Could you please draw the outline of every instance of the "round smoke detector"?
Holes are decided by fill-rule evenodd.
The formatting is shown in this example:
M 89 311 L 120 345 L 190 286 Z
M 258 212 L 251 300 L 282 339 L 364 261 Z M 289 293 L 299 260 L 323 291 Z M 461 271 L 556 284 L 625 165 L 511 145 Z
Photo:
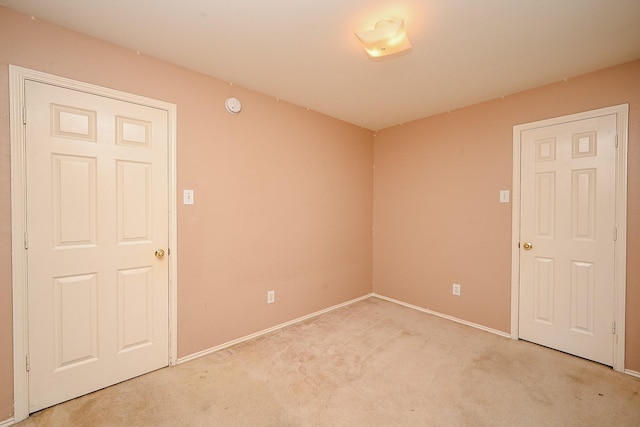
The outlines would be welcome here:
M 226 109 L 229 113 L 233 114 L 237 114 L 241 111 L 242 105 L 241 107 L 241 103 L 237 98 L 233 97 L 231 97 L 226 99 L 225 104 Z

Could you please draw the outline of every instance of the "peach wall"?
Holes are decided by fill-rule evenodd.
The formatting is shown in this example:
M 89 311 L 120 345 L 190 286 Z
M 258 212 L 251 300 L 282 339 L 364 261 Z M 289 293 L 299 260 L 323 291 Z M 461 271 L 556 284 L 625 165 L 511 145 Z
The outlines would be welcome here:
M 5 65 L 0 72 L 0 194 L 0 423 L 11 416 L 13 412 L 12 404 L 13 398 L 12 316 L 11 258 L 11 224 L 10 219 L 11 215 L 10 194 L 10 154 L 8 100 L 8 78 Z M 3 30 L 0 25 L 0 56 L 3 37 Z M 2 15 L 0 15 L 0 24 L 2 23 Z
M 124 49 L 0 7 L 0 361 L 0 422 L 11 417 L 13 400 L 11 285 L 10 160 L 8 78 L 8 63 L 178 104 L 178 189 L 195 189 L 195 206 L 178 206 L 178 347 L 179 358 L 369 293 L 371 289 L 372 135 L 369 131 L 284 102 Z M 236 96 L 243 102 L 243 111 L 234 117 L 225 111 L 224 100 L 229 96 Z M 266 291 L 276 290 L 276 304 L 266 306 Z
M 515 125 L 629 102 L 627 287 L 626 334 L 626 368 L 640 372 L 640 271 L 640 173 L 640 60 L 627 64 L 443 114 L 376 132 L 374 146 L 374 292 L 505 332 L 510 332 L 511 204 L 499 204 L 499 190 L 512 188 L 512 130 Z M 451 289 L 454 282 L 462 285 L 461 297 L 453 296 Z

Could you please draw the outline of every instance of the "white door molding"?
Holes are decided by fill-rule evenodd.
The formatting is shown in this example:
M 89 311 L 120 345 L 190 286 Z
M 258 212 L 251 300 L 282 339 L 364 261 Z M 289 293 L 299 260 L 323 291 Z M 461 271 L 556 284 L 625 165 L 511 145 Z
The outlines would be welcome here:
M 513 161 L 512 236 L 511 313 L 511 339 L 519 339 L 519 298 L 520 276 L 520 245 L 521 167 L 521 145 L 522 133 L 527 130 L 606 115 L 615 114 L 617 123 L 616 184 L 616 195 L 615 193 L 617 239 L 614 246 L 615 254 L 614 287 L 614 317 L 616 324 L 614 347 L 613 369 L 624 373 L 625 331 L 626 273 L 627 201 L 627 158 L 628 136 L 628 104 L 614 106 L 520 125 L 513 126 Z
M 168 171 L 169 254 L 169 364 L 174 365 L 177 359 L 177 228 L 176 168 L 177 107 L 173 104 L 48 74 L 10 65 L 9 72 L 11 151 L 12 278 L 13 308 L 14 403 L 14 421 L 18 422 L 29 417 L 29 394 L 28 373 L 26 369 L 26 359 L 28 352 L 27 268 L 27 257 L 24 238 L 26 231 L 26 183 L 25 134 L 23 121 L 25 100 L 25 81 L 30 80 L 165 110 L 168 118 Z

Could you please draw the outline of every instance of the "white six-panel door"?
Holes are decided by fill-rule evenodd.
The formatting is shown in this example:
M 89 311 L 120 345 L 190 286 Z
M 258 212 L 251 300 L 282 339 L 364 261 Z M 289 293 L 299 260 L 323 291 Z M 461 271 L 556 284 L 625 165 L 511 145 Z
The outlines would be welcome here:
M 613 329 L 615 296 L 614 279 L 614 255 L 616 212 L 616 114 L 603 116 L 525 130 L 521 136 L 521 183 L 519 333 L 520 338 L 534 342 L 608 365 L 613 365 L 614 343 Z
M 25 81 L 26 123 L 25 152 L 27 205 L 28 292 L 29 412 L 34 411 L 168 365 L 168 259 L 156 250 L 168 251 L 167 111 L 33 81 Z

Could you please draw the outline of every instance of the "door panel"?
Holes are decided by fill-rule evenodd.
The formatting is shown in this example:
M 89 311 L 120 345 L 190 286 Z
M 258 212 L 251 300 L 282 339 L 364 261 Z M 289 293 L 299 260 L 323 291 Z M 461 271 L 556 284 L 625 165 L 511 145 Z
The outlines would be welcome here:
M 54 278 L 54 299 L 53 303 L 56 370 L 63 370 L 88 361 L 96 360 L 98 356 L 98 331 L 97 276 L 93 274 L 80 275 Z M 65 307 L 73 307 L 73 310 L 65 309 Z
M 56 154 L 52 154 L 52 190 L 54 247 L 58 249 L 90 245 L 95 246 L 97 242 L 97 159 L 93 157 L 84 157 Z
M 151 175 L 152 165 L 147 162 L 143 163 L 117 160 L 117 205 L 118 209 L 117 224 L 118 244 L 147 242 L 151 239 L 152 211 L 150 204 L 151 200 Z
M 532 243 L 529 251 L 522 247 L 520 253 L 519 334 L 521 338 L 609 365 L 613 364 L 614 336 L 612 332 L 614 299 L 615 157 L 616 115 L 603 116 L 525 130 L 521 136 L 521 241 Z
M 118 352 L 127 351 L 144 346 L 153 344 L 153 306 L 153 282 L 152 271 L 150 267 L 143 267 L 118 271 Z
M 25 81 L 26 137 L 29 337 L 29 408 L 32 412 L 150 371 L 168 365 L 168 260 L 154 257 L 155 249 L 166 249 L 168 244 L 167 111 L 37 82 Z

